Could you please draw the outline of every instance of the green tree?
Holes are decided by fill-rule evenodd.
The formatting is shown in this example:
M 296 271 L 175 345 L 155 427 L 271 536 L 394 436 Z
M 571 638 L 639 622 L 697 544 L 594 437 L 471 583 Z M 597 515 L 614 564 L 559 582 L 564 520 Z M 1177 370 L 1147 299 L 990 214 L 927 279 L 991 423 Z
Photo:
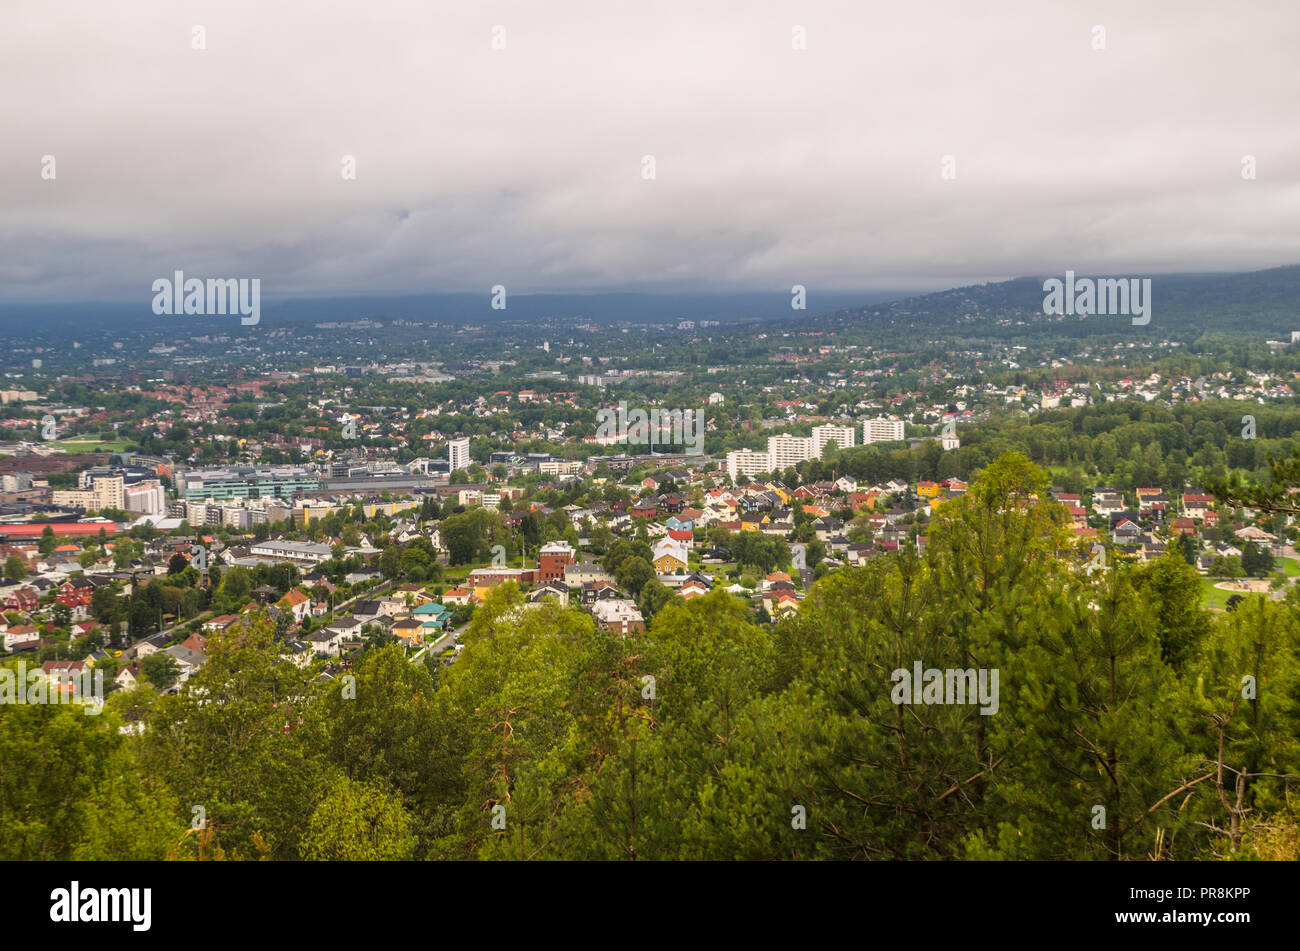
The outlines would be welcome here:
M 400 798 L 378 786 L 352 782 L 344 778 L 337 783 L 312 813 L 300 842 L 300 853 L 303 859 L 321 861 L 384 861 L 403 860 L 410 857 L 415 844 L 411 820 L 404 809 Z
M 141 672 L 146 680 L 158 691 L 165 691 L 176 683 L 180 675 L 180 669 L 176 660 L 169 654 L 160 651 L 149 655 L 140 662 Z
M 355 780 L 395 791 L 415 821 L 422 855 L 434 838 L 448 832 L 449 802 L 459 804 L 464 789 L 459 780 L 460 763 L 448 740 L 457 733 L 448 729 L 435 700 L 435 685 L 426 667 L 411 664 L 400 646 L 390 646 L 368 651 L 349 675 L 331 682 L 313 711 L 330 762 Z
M 184 834 L 177 798 L 160 777 L 139 767 L 131 739 L 119 731 L 123 722 L 110 707 L 98 715 L 86 715 L 80 705 L 0 702 L 0 829 L 0 860 L 160 860 Z M 14 677 L 13 666 L 6 666 L 3 674 Z
M 650 562 L 639 555 L 635 555 L 621 562 L 615 574 L 616 579 L 620 587 L 627 591 L 633 598 L 637 598 L 647 583 L 656 578 L 654 569 Z
M 206 663 L 188 679 L 186 691 L 160 697 L 148 713 L 149 723 L 140 740 L 144 768 L 165 779 L 183 803 L 202 806 L 225 848 L 248 857 L 260 853 L 276 859 L 299 858 L 299 841 L 327 783 L 321 735 L 308 711 L 321 686 L 316 673 L 282 661 L 268 617 L 253 617 L 208 639 Z
M 5 560 L 3 573 L 5 580 L 13 582 L 21 581 L 27 575 L 27 566 L 25 561 L 20 557 L 16 555 L 11 555 Z
M 676 595 L 656 578 L 652 577 L 642 586 L 638 600 L 638 606 L 643 616 L 648 620 L 652 619 L 663 607 L 674 599 Z
M 248 569 L 237 565 L 230 568 L 221 581 L 219 591 L 222 602 L 228 609 L 235 610 L 247 604 L 252 592 L 252 582 Z
M 1156 633 L 1160 641 L 1162 658 L 1176 669 L 1181 669 L 1186 659 L 1199 648 L 1210 629 L 1210 618 L 1201 608 L 1201 580 L 1199 574 L 1172 548 L 1155 561 L 1134 570 L 1132 580 L 1135 592 L 1155 608 L 1157 622 Z
M 1241 559 L 1242 569 L 1246 575 L 1253 577 L 1265 577 L 1274 570 L 1274 559 L 1272 553 L 1251 541 L 1247 541 L 1243 547 Z

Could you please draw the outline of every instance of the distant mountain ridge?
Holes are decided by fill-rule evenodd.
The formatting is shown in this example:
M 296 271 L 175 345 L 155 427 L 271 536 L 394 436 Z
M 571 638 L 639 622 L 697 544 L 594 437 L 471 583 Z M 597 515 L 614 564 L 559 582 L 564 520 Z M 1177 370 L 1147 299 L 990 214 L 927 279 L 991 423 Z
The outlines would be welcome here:
M 1076 278 L 1151 278 L 1152 320 L 1148 326 L 1134 326 L 1123 317 L 1095 316 L 1084 319 L 1069 318 L 1065 324 L 1043 312 L 1044 298 L 1043 282 L 1049 278 L 1065 279 L 1064 273 L 967 286 L 849 309 L 827 317 L 829 324 L 860 321 L 877 322 L 887 326 L 952 330 L 967 324 L 978 327 L 1008 317 L 1032 320 L 1042 331 L 1072 335 L 1129 332 L 1193 337 L 1202 333 L 1221 331 L 1275 334 L 1288 341 L 1291 329 L 1300 330 L 1300 264 L 1257 271 L 1217 274 L 1143 275 L 1139 273 L 1077 272 Z M 1013 332 L 1025 333 L 1023 325 Z
M 487 324 L 503 321 L 588 320 L 602 324 L 710 320 L 729 322 L 833 311 L 901 297 L 907 291 L 891 292 L 820 291 L 808 288 L 805 311 L 792 311 L 790 292 L 652 294 L 648 293 L 542 294 L 507 294 L 505 310 L 492 310 L 490 294 L 439 294 L 276 299 L 262 297 L 260 328 L 371 318 L 386 322 L 397 319 L 426 323 Z M 149 329 L 164 321 L 173 326 L 185 324 L 186 316 L 158 316 L 151 311 L 152 294 L 144 294 L 139 303 L 103 302 L 48 305 L 0 305 L 0 327 L 14 327 L 30 333 L 35 322 L 55 333 L 84 329 L 87 321 L 129 328 Z M 213 325 L 212 318 L 206 318 L 202 332 L 240 332 L 239 319 L 232 319 L 228 328 Z
M 1221 331 L 1283 335 L 1300 328 L 1300 264 L 1249 272 L 1152 275 L 1152 323 L 1136 328 L 1123 318 L 1099 316 L 1061 322 L 1043 314 L 1044 280 L 1064 273 L 969 285 L 931 293 L 823 291 L 808 287 L 805 310 L 792 310 L 789 292 L 514 294 L 508 296 L 506 310 L 492 310 L 490 293 L 427 294 L 283 299 L 263 298 L 261 327 L 242 327 L 232 318 L 227 326 L 206 321 L 195 333 L 255 333 L 269 328 L 368 318 L 384 321 L 403 320 L 421 323 L 488 324 L 503 321 L 589 321 L 603 325 L 619 323 L 667 323 L 676 320 L 754 321 L 811 328 L 863 323 L 935 332 L 968 330 L 1005 336 L 1035 330 L 1073 336 L 1130 332 L 1193 337 L 1201 333 Z M 38 305 L 0 304 L 0 330 L 12 333 L 60 335 L 88 328 L 155 331 L 162 323 L 181 327 L 189 317 L 153 315 L 151 294 L 142 294 L 139 303 L 103 302 Z M 1142 273 L 1078 272 L 1077 277 L 1146 277 Z M 1018 321 L 1015 328 L 999 327 L 1008 317 Z

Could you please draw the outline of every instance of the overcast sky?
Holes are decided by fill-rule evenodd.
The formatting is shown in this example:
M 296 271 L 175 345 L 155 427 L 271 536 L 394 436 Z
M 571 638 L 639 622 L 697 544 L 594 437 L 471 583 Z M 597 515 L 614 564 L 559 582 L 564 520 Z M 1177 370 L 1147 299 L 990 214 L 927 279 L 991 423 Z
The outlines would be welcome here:
M 181 269 L 190 277 L 261 277 L 263 295 L 477 291 L 502 283 L 513 293 L 606 289 L 859 289 L 945 286 L 1026 274 L 1247 270 L 1300 261 L 1300 2 L 1085 2 L 734 0 L 720 2 L 364 0 L 268 3 L 264 0 L 3 0 L 0 4 L 0 300 L 152 299 L 151 281 Z M 1256 156 L 1257 179 L 1242 179 L 1242 156 Z M 342 178 L 343 156 L 355 156 L 356 180 Z M 955 158 L 955 180 L 941 177 L 943 156 Z M 793 50 L 794 26 L 805 28 L 807 49 Z M 643 178 L 642 156 L 655 156 L 655 179 Z M 55 179 L 41 178 L 45 155 L 54 156 Z M 206 49 L 193 49 L 195 25 L 204 27 Z M 1104 26 L 1105 50 L 1094 50 L 1094 26 Z M 495 26 L 504 27 L 505 49 L 492 49 Z

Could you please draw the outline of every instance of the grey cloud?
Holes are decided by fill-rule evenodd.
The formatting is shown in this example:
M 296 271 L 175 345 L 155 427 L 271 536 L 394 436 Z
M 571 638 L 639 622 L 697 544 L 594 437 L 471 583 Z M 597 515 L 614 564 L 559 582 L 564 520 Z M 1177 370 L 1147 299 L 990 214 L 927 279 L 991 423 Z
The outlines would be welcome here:
M 480 290 L 501 282 L 517 292 L 604 288 L 886 288 L 1073 270 L 1130 274 L 1257 268 L 1300 261 L 1300 70 L 1300 9 L 1293 3 L 1100 2 L 1069 9 L 1039 2 L 921 2 L 884 7 L 837 0 L 659 5 L 564 0 L 453 5 L 397 0 L 272 6 L 247 0 L 201 3 L 9 0 L 0 11 L 0 128 L 0 296 L 10 299 L 132 297 L 169 272 L 262 277 L 265 295 Z M 1241 179 L 1242 155 L 1257 156 L 1258 179 Z M 808 50 L 791 50 L 793 25 L 807 28 Z M 506 50 L 489 48 L 493 24 L 506 26 Z M 957 180 L 940 179 L 942 156 L 955 156 Z M 39 177 L 44 154 L 56 156 L 57 179 Z M 356 156 L 357 180 L 339 175 L 343 155 Z M 207 49 L 190 48 L 193 24 L 205 26 Z M 641 179 L 641 157 L 656 157 L 657 179 Z M 1105 26 L 1107 49 L 1091 49 L 1091 28 Z

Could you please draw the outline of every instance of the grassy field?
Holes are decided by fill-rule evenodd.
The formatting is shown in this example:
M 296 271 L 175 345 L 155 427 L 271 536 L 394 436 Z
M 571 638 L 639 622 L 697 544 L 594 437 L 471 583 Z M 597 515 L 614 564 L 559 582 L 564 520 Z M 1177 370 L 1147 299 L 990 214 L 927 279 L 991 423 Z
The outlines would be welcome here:
M 1227 600 L 1233 592 L 1215 588 L 1215 584 L 1224 579 L 1207 577 L 1201 579 L 1202 597 L 1202 606 L 1211 610 L 1225 610 Z
M 1236 592 L 1216 588 L 1215 585 L 1221 581 L 1231 579 L 1205 577 L 1201 579 L 1202 595 L 1202 606 L 1214 610 L 1224 610 L 1228 599 Z M 1300 564 L 1293 558 L 1282 558 L 1282 571 L 1273 573 L 1272 577 L 1294 577 L 1300 574 Z M 1245 596 L 1249 596 L 1248 592 L 1240 592 Z
M 57 444 L 72 452 L 122 452 L 134 447 L 134 443 L 128 440 L 113 438 L 96 439 L 80 436 L 74 439 L 57 440 Z

